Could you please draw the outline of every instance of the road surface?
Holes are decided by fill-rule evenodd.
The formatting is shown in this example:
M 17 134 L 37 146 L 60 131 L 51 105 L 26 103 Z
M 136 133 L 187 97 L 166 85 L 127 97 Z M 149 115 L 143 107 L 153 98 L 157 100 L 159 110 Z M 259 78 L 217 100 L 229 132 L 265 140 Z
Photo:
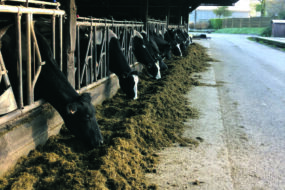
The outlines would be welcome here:
M 196 120 L 190 120 L 186 123 L 187 127 L 184 135 L 188 137 L 197 138 L 202 141 L 197 148 L 181 147 L 170 147 L 160 152 L 161 160 L 156 174 L 147 175 L 151 182 L 157 183 L 160 189 L 196 189 L 219 190 L 223 189 L 246 190 L 280 190 L 285 189 L 285 52 L 247 40 L 247 35 L 233 35 L 211 34 L 209 40 L 198 40 L 197 42 L 207 47 L 210 55 L 218 61 L 212 63 L 208 71 L 195 75 L 200 81 L 202 85 L 194 88 L 187 96 L 191 102 L 191 106 L 196 107 L 200 112 L 200 118 Z

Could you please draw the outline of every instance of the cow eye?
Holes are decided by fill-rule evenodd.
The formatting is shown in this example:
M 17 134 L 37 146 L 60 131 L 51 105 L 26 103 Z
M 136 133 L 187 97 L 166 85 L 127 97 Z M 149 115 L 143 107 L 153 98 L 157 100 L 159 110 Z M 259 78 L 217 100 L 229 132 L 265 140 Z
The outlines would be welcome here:
M 85 117 L 86 120 L 90 120 L 90 115 L 88 113 Z

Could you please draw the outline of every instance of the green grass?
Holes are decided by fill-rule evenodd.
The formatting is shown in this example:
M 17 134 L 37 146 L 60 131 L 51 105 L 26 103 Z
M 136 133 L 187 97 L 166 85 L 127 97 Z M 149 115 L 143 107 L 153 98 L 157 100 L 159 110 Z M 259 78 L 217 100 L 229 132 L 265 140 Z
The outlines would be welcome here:
M 236 34 L 250 34 L 261 35 L 264 31 L 267 28 L 224 28 L 222 29 L 216 30 L 215 33 L 221 33 Z
M 264 41 L 264 40 L 253 37 L 249 37 L 246 39 L 252 40 L 250 41 L 254 41 L 261 44 L 272 47 L 273 48 L 277 49 L 281 51 L 285 51 L 285 48 L 281 47 L 279 47 L 276 45 L 268 43 L 268 41 Z

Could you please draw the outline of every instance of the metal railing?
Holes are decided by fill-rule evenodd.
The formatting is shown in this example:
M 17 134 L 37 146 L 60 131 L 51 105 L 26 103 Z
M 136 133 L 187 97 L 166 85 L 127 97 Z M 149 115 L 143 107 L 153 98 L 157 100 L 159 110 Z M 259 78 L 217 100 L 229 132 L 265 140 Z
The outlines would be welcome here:
M 149 33 L 151 31 L 156 33 L 159 34 L 161 33 L 162 37 L 163 36 L 167 29 L 167 22 L 165 21 L 151 19 L 147 19 L 149 20 L 146 22 L 147 33 Z
M 109 42 L 109 30 L 112 30 L 117 36 L 121 44 L 122 50 L 129 64 L 132 65 L 135 63 L 135 58 L 132 51 L 132 39 L 134 30 L 141 31 L 145 25 L 141 22 L 123 21 L 119 21 L 103 19 L 91 18 L 79 17 L 77 20 L 77 42 L 75 54 L 76 58 L 76 89 L 78 90 L 110 75 L 109 70 L 109 47 L 107 42 Z
M 16 99 L 18 110 L 16 115 L 21 115 L 25 107 L 29 107 L 35 104 L 34 91 L 36 83 L 41 71 L 41 67 L 44 63 L 41 58 L 41 53 L 40 53 L 34 28 L 34 21 L 38 20 L 41 17 L 45 17 L 39 21 L 42 22 L 49 28 L 48 32 L 51 37 L 50 42 L 54 57 L 62 70 L 63 58 L 62 48 L 63 44 L 62 36 L 63 30 L 63 16 L 65 15 L 65 11 L 52 8 L 51 9 L 47 9 L 32 7 L 2 5 L 12 1 L 5 0 L 1 0 L 0 11 L 1 19 L 6 17 L 10 18 L 14 16 L 17 20 L 13 23 L 9 23 L 16 27 L 16 44 L 14 44 L 17 48 L 17 68 L 17 83 L 16 87 L 11 87 L 18 90 L 14 92 Z M 4 116 L 0 118 L 0 124 L 5 122 L 7 120 Z M 51 5 L 58 7 L 58 3 L 48 3 Z M 6 64 L 9 64 L 7 59 L 2 61 Z M 23 45 L 22 42 L 23 38 L 27 39 Z M 28 1 L 35 3 L 41 3 L 37 1 Z M 25 70 L 25 75 L 23 74 L 23 70 Z M 13 0 L 17 2 L 21 0 Z M 24 56 L 26 60 L 23 60 Z M 21 50 L 24 49 L 24 52 Z
M 15 47 L 17 47 L 17 79 L 17 83 L 16 87 L 12 87 L 19 90 L 14 91 L 17 106 L 16 110 L 8 114 L 0 116 L 0 125 L 29 111 L 42 104 L 44 100 L 35 100 L 34 95 L 34 91 L 37 79 L 41 71 L 41 67 L 43 63 L 37 42 L 36 36 L 34 30 L 34 21 L 41 22 L 45 24 L 49 29 L 48 33 L 49 41 L 54 57 L 62 71 L 63 65 L 63 22 L 65 11 L 59 10 L 59 3 L 52 3 L 36 1 L 14 0 L 0 0 L 0 15 L 2 21 L 3 15 L 16 18 L 14 22 L 17 37 Z M 75 87 L 78 92 L 82 91 L 90 86 L 94 85 L 101 80 L 105 80 L 110 76 L 109 67 L 109 47 L 107 42 L 109 42 L 109 30 L 111 30 L 117 35 L 121 45 L 122 50 L 128 62 L 132 66 L 136 61 L 132 49 L 132 40 L 135 29 L 140 32 L 145 28 L 164 33 L 167 28 L 166 21 L 149 20 L 145 26 L 143 22 L 123 21 L 119 21 L 104 19 L 78 17 L 76 25 L 77 34 L 76 45 L 75 60 L 76 73 L 75 77 L 76 85 Z M 34 7 L 6 5 L 12 2 L 19 2 L 29 4 L 33 4 Z M 47 6 L 50 8 L 37 8 L 39 4 L 43 6 Z M 4 66 L 0 74 L 6 74 Z M 27 39 L 25 44 L 22 44 L 23 37 Z M 25 70 L 26 75 L 23 75 L 23 70 Z M 24 61 L 23 57 L 28 57 Z M 3 63 L 7 65 L 4 59 Z M 21 49 L 25 49 L 24 53 Z M 22 33 L 23 29 L 26 32 Z M 43 15 L 44 19 L 41 18 Z

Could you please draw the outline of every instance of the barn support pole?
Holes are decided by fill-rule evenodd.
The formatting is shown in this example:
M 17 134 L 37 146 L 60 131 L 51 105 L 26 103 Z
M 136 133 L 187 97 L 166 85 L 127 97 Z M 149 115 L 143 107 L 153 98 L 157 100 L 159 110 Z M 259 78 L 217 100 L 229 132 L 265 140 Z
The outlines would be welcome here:
M 76 15 L 77 9 L 76 7 L 75 0 L 67 0 L 63 2 L 62 3 L 66 12 L 67 19 L 65 23 L 64 24 L 64 33 L 66 34 L 64 39 L 63 52 L 63 58 L 64 62 L 63 66 L 63 70 L 68 80 L 74 88 L 75 86 L 75 75 L 74 56 L 76 40 L 76 22 L 77 18 Z

